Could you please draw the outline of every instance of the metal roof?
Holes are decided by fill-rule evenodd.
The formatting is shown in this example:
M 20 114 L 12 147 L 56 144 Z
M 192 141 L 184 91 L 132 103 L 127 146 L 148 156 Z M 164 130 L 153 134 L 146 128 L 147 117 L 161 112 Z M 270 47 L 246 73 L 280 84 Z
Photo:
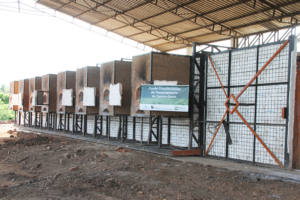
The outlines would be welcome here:
M 39 3 L 51 8 L 112 32 L 162 51 L 168 51 L 183 48 L 191 45 L 192 42 L 207 43 L 227 39 L 276 30 L 299 24 L 300 18 L 300 0 L 38 0 Z

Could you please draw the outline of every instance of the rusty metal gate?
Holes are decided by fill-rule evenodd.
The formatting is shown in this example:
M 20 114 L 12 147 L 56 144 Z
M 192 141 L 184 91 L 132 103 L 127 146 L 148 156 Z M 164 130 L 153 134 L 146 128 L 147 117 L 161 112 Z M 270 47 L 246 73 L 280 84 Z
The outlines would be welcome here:
M 227 50 L 215 53 L 202 52 L 198 54 L 199 59 L 197 61 L 197 54 L 194 54 L 194 62 L 198 62 L 198 69 L 205 68 L 204 73 L 204 77 L 199 76 L 204 79 L 204 93 L 198 98 L 204 98 L 204 114 L 199 113 L 199 122 L 199 135 L 202 135 L 203 140 L 202 145 L 204 151 L 204 155 L 260 163 L 275 165 L 282 167 L 288 164 L 288 148 L 287 144 L 288 130 L 288 119 L 291 66 L 292 53 L 295 47 L 295 43 L 293 37 L 288 40 L 269 44 L 238 49 Z

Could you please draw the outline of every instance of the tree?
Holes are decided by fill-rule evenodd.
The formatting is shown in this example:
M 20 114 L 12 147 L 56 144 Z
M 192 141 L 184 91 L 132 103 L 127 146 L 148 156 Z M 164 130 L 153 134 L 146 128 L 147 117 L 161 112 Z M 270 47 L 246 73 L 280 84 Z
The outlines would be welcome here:
M 9 94 L 7 93 L 2 93 L 1 91 L 0 96 L 0 102 L 3 104 L 8 104 L 9 102 Z

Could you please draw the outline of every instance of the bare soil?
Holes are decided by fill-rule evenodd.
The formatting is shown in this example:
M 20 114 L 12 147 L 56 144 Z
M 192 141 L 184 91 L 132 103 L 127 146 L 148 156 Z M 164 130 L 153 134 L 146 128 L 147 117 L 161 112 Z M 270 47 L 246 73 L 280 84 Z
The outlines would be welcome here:
M 0 124 L 0 199 L 33 200 L 41 199 L 56 200 L 87 200 L 91 199 L 108 200 L 132 199 L 171 200 L 207 200 L 214 199 L 218 200 L 245 199 L 300 199 L 300 184 L 271 180 L 263 180 L 241 173 L 193 163 L 186 163 L 174 160 L 167 157 L 133 150 L 75 140 L 67 138 L 14 131 L 12 126 L 7 124 Z

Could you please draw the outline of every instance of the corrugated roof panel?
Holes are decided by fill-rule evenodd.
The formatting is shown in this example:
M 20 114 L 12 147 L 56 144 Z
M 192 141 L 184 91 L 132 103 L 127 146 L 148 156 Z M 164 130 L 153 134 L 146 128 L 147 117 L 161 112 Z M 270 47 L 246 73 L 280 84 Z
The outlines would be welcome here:
M 96 11 L 99 12 L 104 15 L 112 17 L 115 16 L 116 13 L 111 9 L 104 7 L 100 6 L 96 8 Z
M 200 29 L 192 31 L 186 33 L 180 34 L 178 35 L 186 38 L 196 37 L 195 36 L 203 35 L 209 33 L 213 32 L 212 31 L 208 29 L 204 28 Z
M 184 44 L 168 43 L 160 45 L 157 46 L 154 46 L 154 48 L 161 49 L 163 51 L 168 51 L 176 49 L 178 49 L 186 47 L 186 45 Z
M 146 21 L 152 24 L 157 26 L 161 26 L 171 23 L 176 22 L 181 20 L 182 18 L 172 13 L 164 13 L 164 14 L 151 18 L 147 20 Z
M 70 3 L 59 9 L 62 13 L 63 12 L 72 16 L 75 16 L 80 14 L 89 10 L 89 9 L 85 7 L 75 3 Z
M 134 34 L 140 33 L 142 31 L 130 26 L 126 26 L 126 27 L 119 29 L 115 30 L 114 32 L 115 32 L 124 36 L 128 36 Z
M 201 43 L 206 43 L 214 41 L 217 41 L 230 38 L 230 36 L 226 35 L 222 35 L 214 33 L 206 35 L 193 38 L 193 41 Z
M 132 10 L 126 13 L 134 17 L 141 19 L 149 17 L 155 15 L 164 11 L 163 9 L 156 6 L 152 4 L 147 4 L 145 5 L 140 7 Z
M 150 1 L 146 0 L 50 0 L 38 0 L 38 2 L 49 7 L 83 20 L 92 24 L 96 24 L 100 27 L 135 40 L 146 44 L 163 51 L 172 48 L 177 48 L 181 45 L 191 45 L 193 41 L 204 42 L 210 42 L 217 41 L 228 38 L 232 36 L 241 36 L 269 31 L 283 28 L 300 23 L 300 4 L 299 0 L 268 0 L 264 1 L 246 0 L 163 0 Z M 184 44 L 177 43 L 184 42 Z M 177 6 L 182 5 L 183 7 Z
M 262 13 L 256 15 L 255 16 L 253 15 L 241 18 L 223 23 L 224 24 L 227 26 L 233 27 L 247 24 L 252 23 L 256 23 L 254 22 L 265 20 L 269 18 L 271 18 Z
M 177 23 L 173 25 L 164 27 L 163 29 L 170 32 L 175 33 L 176 33 L 180 32 L 184 30 L 185 31 L 191 30 L 197 28 L 201 27 L 200 26 L 190 21 L 186 21 L 178 23 Z
M 152 46 L 156 46 L 160 44 L 164 44 L 169 42 L 168 41 L 164 39 L 160 39 L 152 41 L 148 42 L 145 42 L 146 45 Z
M 282 7 L 279 8 L 286 11 L 289 13 L 295 12 L 299 11 L 300 6 L 300 2 L 298 2 L 296 3 Z
M 250 26 L 237 29 L 239 31 L 245 34 L 251 34 L 257 32 L 263 32 L 267 30 L 269 30 L 265 27 L 260 25 L 255 24 L 255 25 Z
M 125 24 L 114 19 L 110 18 L 108 19 L 96 24 L 96 25 L 108 30 L 109 30 L 121 27 L 125 25 Z
M 255 9 L 248 5 L 244 4 L 240 4 L 229 8 L 220 10 L 221 11 L 214 12 L 210 14 L 206 15 L 208 17 L 214 20 L 218 21 L 230 19 L 243 15 L 246 15 L 251 13 L 255 11 Z M 240 12 L 236 12 L 237 9 Z
M 170 1 L 162 0 L 159 1 L 159 0 L 155 2 L 158 6 L 162 8 L 167 10 L 170 9 L 177 7 L 176 6 L 176 4 Z
M 187 6 L 185 6 L 196 11 L 200 13 L 204 13 L 215 10 L 215 9 L 222 8 L 222 7 L 230 5 L 234 3 L 238 2 L 238 0 L 228 0 L 224 1 L 216 0 L 200 0 L 196 2 Z
M 117 8 L 118 10 L 125 11 L 129 9 L 131 9 L 136 6 L 140 5 L 146 2 L 145 0 L 111 0 L 113 1 L 108 1 L 108 3 L 106 3 L 106 5 Z
M 56 10 L 67 3 L 71 2 L 68 0 L 58 0 L 54 1 L 44 0 L 39 0 L 39 4 L 40 3 L 44 5 L 52 8 Z
M 131 17 L 129 17 L 123 14 L 119 14 L 121 15 L 117 15 L 116 18 L 118 20 L 126 24 L 130 24 L 134 23 L 134 19 Z
M 107 16 L 100 14 L 98 13 L 100 12 L 93 11 L 89 11 L 79 16 L 78 17 L 82 20 L 90 23 L 95 24 L 100 21 L 108 18 L 107 17 Z
M 184 8 L 179 8 L 178 7 L 177 12 L 176 14 L 180 16 L 185 18 L 189 18 L 195 16 L 195 13 L 192 12 Z
M 148 31 L 152 28 L 150 26 L 142 22 L 137 22 L 139 23 L 134 23 L 134 27 L 135 27 L 142 30 L 147 31 Z
M 153 40 L 159 38 L 151 34 L 147 33 L 141 33 L 143 34 L 139 34 L 131 37 L 129 38 L 140 42 L 145 42 L 151 40 Z

